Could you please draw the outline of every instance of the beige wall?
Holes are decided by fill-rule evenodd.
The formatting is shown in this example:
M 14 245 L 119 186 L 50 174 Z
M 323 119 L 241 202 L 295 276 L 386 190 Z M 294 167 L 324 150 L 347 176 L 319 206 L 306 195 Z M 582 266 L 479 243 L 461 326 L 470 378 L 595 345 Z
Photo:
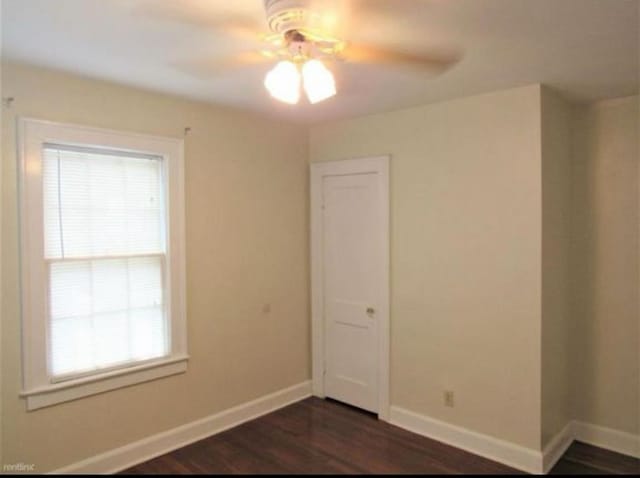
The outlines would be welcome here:
M 589 107 L 576 108 L 574 115 L 573 195 L 572 210 L 573 221 L 572 254 L 572 314 L 573 338 L 572 349 L 574 378 L 572 407 L 578 420 L 638 434 L 640 399 L 639 315 L 638 238 L 638 97 L 631 97 L 601 102 Z
M 0 347 L 2 346 L 2 299 L 3 295 L 2 278 L 2 232 L 2 210 L 3 206 L 2 181 L 3 176 L 1 162 L 0 163 Z M 0 465 L 4 464 L 3 441 L 4 430 L 3 409 L 3 398 L 2 400 L 3 392 L 3 379 L 2 366 L 3 362 L 2 353 L 0 348 Z M 4 97 L 2 85 L 2 64 L 1 59 L 2 55 L 1 34 L 0 35 L 0 102 Z M 3 130 L 3 115 L 0 113 L 0 159 L 2 156 L 3 143 L 1 131 Z M 0 29 L 2 28 L 1 17 L 0 19 Z M 0 5 L 0 18 L 2 9 Z M 2 104 L 0 103 L 0 108 L 2 108 Z
M 540 443 L 541 227 L 540 86 L 532 86 L 317 126 L 310 132 L 310 160 L 321 161 L 390 153 L 391 157 L 391 401 L 394 405 L 538 450 Z M 455 408 L 444 408 L 443 390 L 455 391 Z
M 5 64 L 2 71 L 2 95 L 17 99 L 2 115 L 2 209 L 1 404 L 4 462 L 36 463 L 38 471 L 48 471 L 309 379 L 308 200 L 307 162 L 391 153 L 391 258 L 392 262 L 391 403 L 403 408 L 537 450 L 572 418 L 635 433 L 639 422 L 638 231 L 638 122 L 637 97 L 572 109 L 549 89 L 537 85 L 307 128 L 167 96 L 16 64 Z M 186 140 L 187 266 L 190 363 L 188 373 L 28 413 L 19 397 L 20 365 L 16 196 L 15 117 L 19 115 L 158 135 L 181 136 L 185 125 L 193 128 Z M 443 390 L 455 391 L 455 408 L 444 408 Z M 262 313 L 264 304 L 271 304 L 271 314 Z
M 542 423 L 541 444 L 542 448 L 573 419 L 569 403 L 570 385 L 570 327 L 569 266 L 570 232 L 571 172 L 571 106 L 546 86 L 542 91 L 542 275 Z
M 3 245 L 2 361 L 5 462 L 35 463 L 39 472 L 47 471 L 199 418 L 308 379 L 310 375 L 309 355 L 307 130 L 292 125 L 165 96 L 72 76 L 13 64 L 3 65 L 3 96 L 15 96 L 14 108 L 4 110 L 3 149 Z M 18 398 L 20 387 L 20 327 L 18 303 L 18 252 L 16 192 L 15 115 L 158 135 L 181 136 L 185 125 L 193 129 L 185 140 L 188 335 L 191 358 L 188 373 L 26 413 L 24 401 Z M 263 314 L 262 307 L 271 303 L 271 313 Z

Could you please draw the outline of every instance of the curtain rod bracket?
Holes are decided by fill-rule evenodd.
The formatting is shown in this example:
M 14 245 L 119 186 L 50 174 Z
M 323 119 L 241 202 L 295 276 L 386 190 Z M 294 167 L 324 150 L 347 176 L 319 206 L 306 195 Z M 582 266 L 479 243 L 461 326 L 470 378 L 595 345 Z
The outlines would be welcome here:
M 184 135 L 187 136 L 191 131 L 191 127 L 185 127 L 184 130 Z
M 15 98 L 13 97 L 3 97 L 2 100 L 3 105 L 8 108 L 11 108 L 13 103 L 15 100 Z

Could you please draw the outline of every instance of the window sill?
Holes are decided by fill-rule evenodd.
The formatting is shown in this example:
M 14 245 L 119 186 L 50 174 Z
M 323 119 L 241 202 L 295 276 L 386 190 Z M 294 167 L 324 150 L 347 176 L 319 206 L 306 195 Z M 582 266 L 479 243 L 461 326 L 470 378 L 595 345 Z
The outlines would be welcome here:
M 20 396 L 26 398 L 27 410 L 30 411 L 60 403 L 136 384 L 186 372 L 188 356 L 179 356 L 166 358 L 161 360 L 132 367 L 108 372 L 98 375 L 89 376 L 23 391 Z

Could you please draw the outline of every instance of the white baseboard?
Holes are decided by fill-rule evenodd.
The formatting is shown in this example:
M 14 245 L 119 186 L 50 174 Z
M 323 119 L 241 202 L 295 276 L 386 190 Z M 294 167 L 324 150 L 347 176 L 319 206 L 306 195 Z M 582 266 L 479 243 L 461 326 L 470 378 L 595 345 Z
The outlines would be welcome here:
M 640 436 L 617 430 L 577 421 L 571 421 L 547 444 L 542 452 L 528 448 L 438 420 L 398 407 L 391 406 L 390 423 L 413 432 L 484 457 L 526 472 L 540 474 L 549 472 L 575 440 L 640 459 Z
M 541 452 L 518 445 L 441 421 L 398 407 L 391 406 L 390 423 L 413 432 L 481 456 L 526 472 L 538 474 L 543 472 L 543 461 Z
M 303 399 L 311 396 L 311 382 L 307 381 L 212 415 L 98 455 L 64 467 L 53 472 L 55 474 L 81 473 L 90 474 L 108 474 L 117 472 L 164 454 L 189 444 L 218 433 Z
M 633 457 L 640 458 L 640 436 L 617 430 L 577 421 L 570 421 L 547 445 L 542 452 L 515 444 L 441 421 L 398 407 L 391 407 L 390 423 L 408 430 L 501 463 L 526 472 L 538 474 L 549 472 L 575 440 Z
M 626 432 L 578 421 L 573 421 L 573 434 L 575 440 L 637 458 L 640 458 L 640 435 L 636 435 Z
M 570 422 L 544 447 L 542 455 L 542 463 L 543 473 L 548 473 L 562 457 L 574 440 L 574 435 L 573 422 Z

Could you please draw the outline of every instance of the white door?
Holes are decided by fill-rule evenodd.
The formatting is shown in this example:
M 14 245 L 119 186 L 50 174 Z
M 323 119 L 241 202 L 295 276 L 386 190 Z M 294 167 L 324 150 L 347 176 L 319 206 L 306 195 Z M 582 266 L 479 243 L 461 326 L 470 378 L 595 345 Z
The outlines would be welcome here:
M 324 395 L 376 413 L 379 409 L 381 360 L 381 319 L 387 319 L 387 303 L 388 285 L 386 281 L 388 255 L 387 246 L 388 236 L 386 188 L 380 172 L 356 168 L 351 174 L 339 167 L 334 175 L 327 166 L 320 179 L 320 224 L 315 233 L 320 235 L 318 239 L 322 274 L 322 328 L 324 351 L 323 369 Z

